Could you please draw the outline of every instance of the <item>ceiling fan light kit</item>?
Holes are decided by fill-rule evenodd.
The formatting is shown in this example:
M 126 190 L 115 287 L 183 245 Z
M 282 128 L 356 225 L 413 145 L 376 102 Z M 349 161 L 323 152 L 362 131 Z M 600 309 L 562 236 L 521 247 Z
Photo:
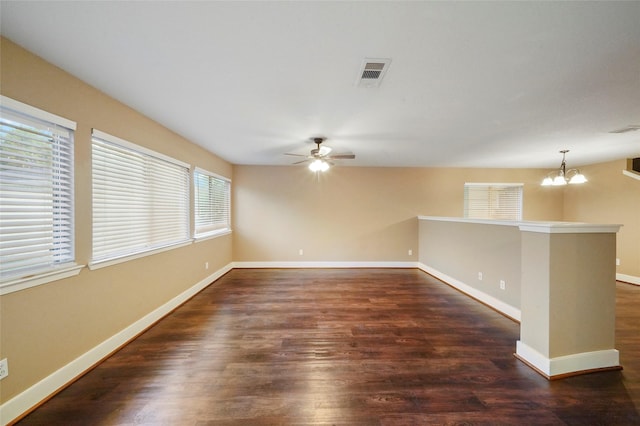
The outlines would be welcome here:
M 328 160 L 334 160 L 355 159 L 355 155 L 351 153 L 340 153 L 331 155 L 332 150 L 329 146 L 320 146 L 326 139 L 322 137 L 315 137 L 310 139 L 316 144 L 316 147 L 310 151 L 310 155 L 306 155 L 290 153 L 286 153 L 285 155 L 304 157 L 306 158 L 293 164 L 304 163 L 311 160 L 311 162 L 308 167 L 312 172 L 325 172 L 334 164 Z
M 581 184 L 588 181 L 584 175 L 577 169 L 566 169 L 566 163 L 565 158 L 566 154 L 570 150 L 561 150 L 560 152 L 563 156 L 561 165 L 559 169 L 547 175 L 543 180 L 541 184 L 543 186 L 562 186 L 568 184 Z
M 308 167 L 311 171 L 316 172 L 323 172 L 327 171 L 330 167 L 329 163 L 321 159 L 317 159 L 310 163 Z

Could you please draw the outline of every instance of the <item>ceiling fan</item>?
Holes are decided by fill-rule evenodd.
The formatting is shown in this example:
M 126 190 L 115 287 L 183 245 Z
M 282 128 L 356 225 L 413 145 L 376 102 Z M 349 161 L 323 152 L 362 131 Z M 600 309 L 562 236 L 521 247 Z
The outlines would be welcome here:
M 333 164 L 330 160 L 355 159 L 355 154 L 351 153 L 345 153 L 331 154 L 332 150 L 329 146 L 320 146 L 327 139 L 322 137 L 315 137 L 310 139 L 316 144 L 316 148 L 312 149 L 309 155 L 286 153 L 286 155 L 301 157 L 305 157 L 305 159 L 292 164 L 299 164 L 311 161 L 309 165 L 309 169 L 315 172 L 328 170 Z

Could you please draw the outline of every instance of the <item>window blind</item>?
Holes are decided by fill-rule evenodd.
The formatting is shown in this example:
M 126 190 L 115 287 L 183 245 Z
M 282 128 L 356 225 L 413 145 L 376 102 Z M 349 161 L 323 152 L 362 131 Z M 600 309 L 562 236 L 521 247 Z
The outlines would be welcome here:
M 93 237 L 93 249 L 92 262 L 99 262 L 141 253 L 189 241 L 189 166 L 178 161 L 99 131 L 94 130 L 92 141 Z
M 464 217 L 479 219 L 512 220 L 522 220 L 522 194 L 523 184 L 495 184 L 473 183 L 466 183 L 464 187 Z
M 73 208 L 73 140 L 75 123 L 2 96 L 0 114 L 0 277 L 15 279 L 45 272 L 74 261 Z
M 195 212 L 195 232 L 196 236 L 201 236 L 223 231 L 230 230 L 230 187 L 231 183 L 229 179 L 221 177 L 201 169 L 196 168 L 194 172 Z

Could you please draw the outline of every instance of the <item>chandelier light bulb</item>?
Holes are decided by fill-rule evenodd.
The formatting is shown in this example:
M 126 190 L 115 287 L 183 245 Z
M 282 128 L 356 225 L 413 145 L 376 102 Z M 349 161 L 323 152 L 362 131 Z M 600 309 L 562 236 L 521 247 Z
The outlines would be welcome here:
M 582 175 L 579 171 L 569 180 L 569 184 L 579 184 L 584 183 L 588 181 L 584 175 Z
M 567 184 L 580 184 L 588 181 L 584 175 L 582 175 L 578 169 L 571 169 L 567 170 L 565 157 L 568 150 L 561 150 L 560 152 L 563 156 L 560 168 L 556 171 L 548 174 L 543 180 L 541 184 L 543 186 L 563 186 Z

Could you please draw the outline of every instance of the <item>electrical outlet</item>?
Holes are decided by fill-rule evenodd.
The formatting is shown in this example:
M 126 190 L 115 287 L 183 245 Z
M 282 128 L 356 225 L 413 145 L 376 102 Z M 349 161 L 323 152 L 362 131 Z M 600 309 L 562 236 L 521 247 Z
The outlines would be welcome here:
M 482 281 L 483 279 L 483 274 L 482 272 L 478 272 L 478 280 Z
M 620 266 L 621 262 L 620 264 L 620 259 L 618 258 L 616 258 L 616 265 L 619 266 Z
M 208 270 L 209 268 L 209 262 L 205 262 L 205 269 Z
M 500 280 L 500 288 L 501 290 L 505 290 L 506 288 L 506 282 L 504 280 Z
M 3 379 L 8 376 L 9 373 L 8 368 L 8 361 L 5 357 L 5 359 L 0 360 L 0 380 Z
M 303 249 L 299 249 L 299 254 L 301 257 L 304 253 Z
M 412 254 L 412 249 L 409 249 L 408 251 L 408 255 L 411 256 Z

